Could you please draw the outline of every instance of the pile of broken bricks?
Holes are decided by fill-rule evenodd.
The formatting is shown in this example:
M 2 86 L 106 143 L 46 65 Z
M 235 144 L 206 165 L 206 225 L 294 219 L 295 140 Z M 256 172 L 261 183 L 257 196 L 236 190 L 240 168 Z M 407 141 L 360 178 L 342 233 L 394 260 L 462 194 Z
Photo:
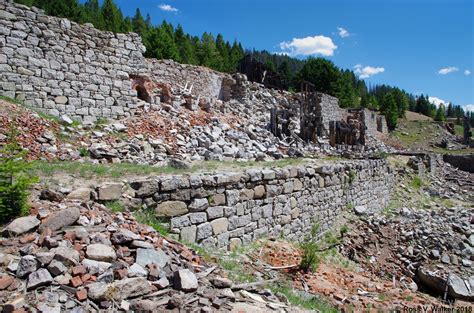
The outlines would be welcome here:
M 219 310 L 231 310 L 237 304 L 251 304 L 257 301 L 268 310 L 282 310 L 287 306 L 269 291 L 260 289 L 264 282 L 245 284 L 235 284 L 225 277 L 225 273 L 217 267 L 205 263 L 196 253 L 180 243 L 162 236 L 151 227 L 137 223 L 131 213 L 110 213 L 101 203 L 70 202 L 50 203 L 34 208 L 31 215 L 15 219 L 3 229 L 0 240 L 0 306 L 4 312 L 69 312 L 128 311 L 153 312 L 172 309 L 207 312 Z

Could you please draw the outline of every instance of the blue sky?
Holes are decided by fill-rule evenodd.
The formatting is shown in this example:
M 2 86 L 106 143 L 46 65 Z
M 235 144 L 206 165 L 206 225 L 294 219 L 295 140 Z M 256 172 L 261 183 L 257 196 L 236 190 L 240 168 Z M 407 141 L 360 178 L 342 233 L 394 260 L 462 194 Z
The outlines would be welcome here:
M 474 38 L 473 34 L 474 0 L 352 0 L 326 0 L 322 1 L 296 0 L 253 0 L 115 0 L 125 15 L 133 15 L 138 6 L 143 14 L 150 13 L 153 23 L 160 23 L 164 19 L 176 25 L 180 23 L 186 32 L 199 36 L 205 31 L 215 34 L 222 33 L 224 38 L 231 41 L 237 38 L 246 48 L 265 49 L 271 52 L 285 52 L 300 58 L 305 58 L 310 55 L 327 57 L 340 67 L 353 69 L 369 83 L 383 83 L 395 85 L 413 93 L 422 93 L 461 105 L 469 105 L 474 112 Z

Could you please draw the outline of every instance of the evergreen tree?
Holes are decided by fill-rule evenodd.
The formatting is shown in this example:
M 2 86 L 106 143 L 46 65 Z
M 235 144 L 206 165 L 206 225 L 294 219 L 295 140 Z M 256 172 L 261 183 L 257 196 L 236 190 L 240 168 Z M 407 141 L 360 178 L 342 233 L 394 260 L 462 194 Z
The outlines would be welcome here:
M 387 125 L 390 130 L 392 130 L 396 128 L 398 115 L 398 110 L 395 99 L 391 93 L 387 93 L 384 98 L 382 106 L 383 107 L 382 114 L 384 114 L 386 118 Z
M 445 119 L 445 110 L 444 105 L 440 104 L 436 111 L 435 117 L 435 121 L 443 122 Z
M 337 90 L 337 86 L 340 81 L 340 73 L 338 68 L 331 61 L 321 58 L 310 58 L 305 64 L 301 70 L 298 74 L 298 82 L 307 81 L 315 85 L 316 89 L 321 92 L 326 93 L 333 96 L 336 96 Z
M 134 16 L 132 19 L 132 23 L 133 31 L 143 37 L 146 35 L 149 30 L 149 28 L 143 17 L 139 8 L 137 8 Z
M 103 21 L 103 26 L 105 30 L 111 31 L 116 33 L 121 31 L 122 29 L 123 17 L 121 12 L 114 2 L 111 0 L 104 0 L 101 10 L 101 14 Z

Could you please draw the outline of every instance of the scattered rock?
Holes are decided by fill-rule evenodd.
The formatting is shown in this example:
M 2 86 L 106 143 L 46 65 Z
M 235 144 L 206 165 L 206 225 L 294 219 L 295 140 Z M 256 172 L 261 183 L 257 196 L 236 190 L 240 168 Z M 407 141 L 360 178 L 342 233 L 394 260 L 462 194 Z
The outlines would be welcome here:
M 28 216 L 24 217 L 21 217 L 14 220 L 6 227 L 4 229 L 1 233 L 5 236 L 12 235 L 17 236 L 32 230 L 37 227 L 40 223 L 40 221 L 34 216 Z
M 174 280 L 175 288 L 186 292 L 191 292 L 197 290 L 198 286 L 198 282 L 196 277 L 194 273 L 193 273 L 187 269 L 183 269 L 176 271 L 174 274 Z

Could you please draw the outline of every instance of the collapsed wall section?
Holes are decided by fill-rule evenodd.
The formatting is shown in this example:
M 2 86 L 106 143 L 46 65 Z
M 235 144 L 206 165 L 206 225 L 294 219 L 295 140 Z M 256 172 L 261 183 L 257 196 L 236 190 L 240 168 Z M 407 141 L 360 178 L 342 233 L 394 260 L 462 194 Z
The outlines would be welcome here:
M 320 232 L 329 229 L 337 223 L 343 212 L 353 206 L 364 206 L 368 212 L 384 209 L 388 204 L 394 176 L 386 160 L 361 160 L 319 167 L 310 165 L 302 166 L 294 166 L 278 169 L 251 169 L 241 173 L 224 173 L 209 175 L 200 175 L 157 177 L 133 182 L 131 186 L 136 190 L 135 200 L 149 208 L 154 208 L 159 216 L 171 217 L 171 230 L 184 241 L 193 242 L 207 246 L 224 247 L 246 244 L 260 237 L 283 235 L 286 239 L 299 240 L 316 224 L 320 224 Z
M 53 115 L 65 114 L 85 122 L 91 122 L 100 117 L 117 118 L 130 115 L 136 109 L 138 100 L 136 90 L 132 89 L 129 73 L 138 73 L 148 68 L 142 53 L 146 51 L 138 34 L 117 34 L 97 30 L 91 24 L 80 25 L 65 19 L 45 15 L 41 10 L 3 1 L 0 5 L 0 94 L 23 101 L 27 105 L 38 108 Z
M 147 59 L 148 67 L 152 80 L 158 83 L 169 84 L 175 90 L 186 90 L 193 94 L 206 98 L 210 101 L 214 99 L 225 100 L 229 100 L 231 95 L 231 87 L 228 82 L 233 80 L 229 74 L 221 73 L 205 67 L 186 64 L 181 64 L 172 60 L 167 60 Z

